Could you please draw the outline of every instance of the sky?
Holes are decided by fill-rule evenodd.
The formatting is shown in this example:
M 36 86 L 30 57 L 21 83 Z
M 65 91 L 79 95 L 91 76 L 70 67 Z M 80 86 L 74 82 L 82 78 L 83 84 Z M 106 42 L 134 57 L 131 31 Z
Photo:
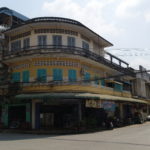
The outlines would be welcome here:
M 150 60 L 149 62 L 150 56 L 150 10 L 149 8 L 150 4 L 150 0 L 0 0 L 0 7 L 7 7 L 11 9 L 15 10 L 30 18 L 45 16 L 52 16 L 70 18 L 79 21 L 112 43 L 115 46 L 105 49 L 109 52 L 124 60 L 129 63 L 132 68 L 138 69 L 139 64 L 150 70 Z

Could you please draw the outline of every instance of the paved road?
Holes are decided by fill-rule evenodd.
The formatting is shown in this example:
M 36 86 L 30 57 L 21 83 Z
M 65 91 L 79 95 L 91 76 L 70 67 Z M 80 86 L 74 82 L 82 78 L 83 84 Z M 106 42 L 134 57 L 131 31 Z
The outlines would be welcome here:
M 99 132 L 87 134 L 70 135 L 56 136 L 42 135 L 20 134 L 16 134 L 0 133 L 0 150 L 150 150 L 150 122 L 148 122 L 142 125 L 135 125 L 116 129 L 108 131 Z

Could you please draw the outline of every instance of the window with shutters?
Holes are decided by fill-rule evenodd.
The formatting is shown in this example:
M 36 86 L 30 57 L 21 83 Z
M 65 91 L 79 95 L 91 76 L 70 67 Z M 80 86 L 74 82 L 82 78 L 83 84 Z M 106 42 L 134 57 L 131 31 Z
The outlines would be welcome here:
M 95 78 L 95 80 L 94 82 L 97 86 L 99 83 L 98 76 L 93 77 Z
M 105 86 L 105 80 L 103 78 L 101 81 L 101 85 L 104 86 Z
M 75 47 L 75 38 L 73 37 L 68 37 L 68 46 L 71 47 Z
M 12 42 L 11 45 L 11 51 L 16 51 L 21 50 L 21 40 L 17 40 L 19 41 Z
M 47 44 L 47 36 L 45 35 L 41 35 L 39 36 L 38 37 L 38 45 L 43 47 L 44 46 L 48 45 Z
M 29 72 L 28 70 L 25 71 L 23 71 L 22 76 L 22 81 L 25 83 L 29 82 L 29 75 L 30 77 Z
M 62 36 L 58 35 L 54 35 L 53 38 L 53 45 L 56 46 L 61 46 L 62 44 Z
M 20 72 L 14 72 L 12 75 L 12 81 L 15 82 L 20 82 Z
M 42 82 L 46 82 L 47 76 L 46 69 L 38 69 L 37 72 L 37 81 Z
M 115 83 L 114 86 L 114 90 L 117 91 L 122 92 L 123 90 L 123 88 L 122 84 Z
M 75 82 L 76 80 L 76 70 L 72 69 L 69 69 L 68 72 L 68 80 L 71 82 Z
M 54 69 L 53 70 L 53 80 L 56 81 L 62 81 L 63 79 L 63 70 L 61 69 L 56 68 Z
M 85 71 L 84 78 L 85 83 L 86 82 L 90 82 L 90 73 L 86 72 Z
M 26 49 L 30 47 L 30 38 L 25 38 L 23 41 L 23 48 Z
M 84 41 L 82 41 L 82 48 L 85 49 L 89 50 L 89 43 L 88 43 Z

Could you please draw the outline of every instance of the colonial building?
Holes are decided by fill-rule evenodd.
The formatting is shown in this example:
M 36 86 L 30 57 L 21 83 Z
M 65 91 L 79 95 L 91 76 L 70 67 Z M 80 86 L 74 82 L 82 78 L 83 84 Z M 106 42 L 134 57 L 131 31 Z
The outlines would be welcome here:
M 77 21 L 69 19 L 56 17 L 42 17 L 25 20 L 17 24 L 19 25 L 12 26 L 3 33 L 5 37 L 5 48 L 3 48 L 3 55 L 2 60 L 4 64 L 8 66 L 8 71 L 11 77 L 8 83 L 7 82 L 8 89 L 5 95 L 6 99 L 1 102 L 1 120 L 5 127 L 10 127 L 13 121 L 18 121 L 22 127 L 28 124 L 32 129 L 47 128 L 65 128 L 77 126 L 83 122 L 86 124 L 88 119 L 95 119 L 97 126 L 101 124 L 103 116 L 103 110 L 106 110 L 110 116 L 116 115 L 123 119 L 128 117 L 132 110 L 130 106 L 136 104 L 147 106 L 149 102 L 141 98 L 137 99 L 132 97 L 131 92 L 132 86 L 131 82 L 136 76 L 134 71 L 129 66 L 129 64 L 105 51 L 104 48 L 111 46 L 113 45 L 108 41 L 81 23 Z
M 148 73 L 147 72 L 146 68 L 142 67 L 144 66 L 139 66 L 139 70 L 134 72 L 136 72 L 136 78 L 132 80 L 132 96 L 135 98 L 142 99 L 140 98 L 147 100 L 147 101 L 150 100 L 150 74 Z

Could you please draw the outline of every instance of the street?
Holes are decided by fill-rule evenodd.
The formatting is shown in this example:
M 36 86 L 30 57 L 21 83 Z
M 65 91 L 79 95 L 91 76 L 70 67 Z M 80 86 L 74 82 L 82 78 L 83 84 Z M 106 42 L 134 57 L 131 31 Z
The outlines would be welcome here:
M 148 122 L 141 125 L 134 125 L 116 129 L 92 133 L 85 134 L 65 135 L 55 136 L 57 135 L 51 136 L 53 135 L 40 135 L 28 134 L 0 133 L 0 150 L 61 150 L 113 150 L 149 150 L 150 148 L 150 122 Z

